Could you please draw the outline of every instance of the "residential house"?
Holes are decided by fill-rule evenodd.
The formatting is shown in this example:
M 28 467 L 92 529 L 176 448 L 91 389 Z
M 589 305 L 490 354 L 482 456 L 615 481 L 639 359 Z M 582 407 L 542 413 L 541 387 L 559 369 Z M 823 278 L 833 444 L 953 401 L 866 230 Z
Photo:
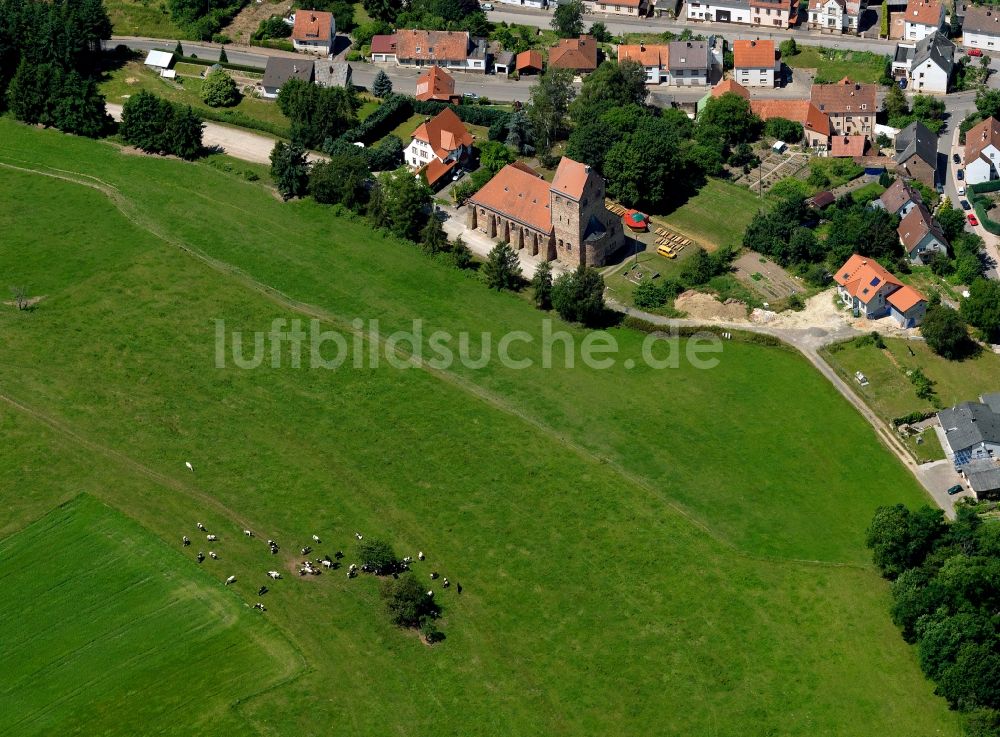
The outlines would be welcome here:
M 966 483 L 977 499 L 997 499 L 1000 495 L 1000 461 L 992 458 L 981 458 L 968 461 L 960 469 Z
M 907 42 L 897 44 L 891 68 L 893 77 L 908 80 L 910 89 L 919 93 L 931 93 L 946 94 L 954 66 L 955 45 L 939 31 L 935 31 L 915 43 Z
M 856 159 L 865 156 L 868 143 L 867 137 L 863 135 L 835 135 L 831 137 L 830 148 L 830 156 L 836 158 L 852 158 Z
M 977 5 L 967 4 L 964 10 L 964 19 L 962 23 L 962 43 L 965 48 L 975 48 L 985 50 L 991 50 L 1000 49 L 1000 10 L 994 5 Z
M 493 53 L 494 71 L 495 74 L 504 76 L 508 75 L 515 70 L 514 62 L 515 57 L 512 51 L 498 50 Z
M 314 78 L 314 65 L 312 61 L 305 59 L 290 57 L 284 57 L 268 56 L 262 82 L 262 97 L 273 99 L 277 98 L 283 84 L 290 79 L 299 79 L 311 83 Z
M 877 85 L 856 83 L 845 77 L 837 83 L 829 84 L 814 84 L 811 91 L 811 102 L 822 112 L 828 115 L 833 132 L 840 135 L 864 135 L 873 140 L 877 106 Z
M 774 40 L 736 40 L 733 44 L 734 64 L 733 75 L 735 80 L 745 87 L 761 87 L 774 88 L 781 80 L 781 69 L 780 52 L 776 51 Z
M 901 130 L 895 137 L 896 161 L 899 171 L 903 176 L 920 181 L 930 188 L 935 188 L 937 171 L 937 138 L 921 121 L 914 121 Z
M 796 24 L 798 17 L 799 0 L 750 0 L 751 25 L 785 28 L 789 28 Z
M 649 45 L 640 43 L 636 45 L 623 44 L 618 46 L 617 53 L 618 63 L 629 60 L 638 62 L 646 72 L 646 84 L 660 84 L 669 82 L 669 47 L 665 45 Z
M 348 88 L 352 86 L 352 67 L 347 62 L 337 62 L 326 59 L 317 59 L 314 63 L 314 80 L 317 85 L 324 87 L 346 87 Z
M 515 58 L 515 68 L 519 75 L 540 74 L 543 70 L 543 59 L 541 53 L 536 50 L 527 50 L 517 54 Z
M 467 159 L 472 150 L 474 138 L 451 108 L 446 108 L 433 118 L 420 125 L 414 132 L 410 143 L 405 150 L 404 159 L 409 166 L 424 174 L 429 185 L 433 187 L 447 182 L 446 175 Z
M 545 9 L 547 6 L 547 0 L 498 0 L 502 3 L 526 7 L 538 9 Z
M 789 100 L 779 99 L 755 99 L 750 101 L 751 111 L 764 121 L 774 118 L 781 118 L 800 123 L 803 128 L 805 145 L 815 150 L 824 151 L 829 149 L 831 138 L 831 126 L 829 117 L 808 100 L 798 99 Z M 798 143 L 793 140 L 786 143 Z
M 605 207 L 605 180 L 588 166 L 563 156 L 551 184 L 521 162 L 507 165 L 468 201 L 468 225 L 485 233 L 491 238 L 507 241 L 518 250 L 527 248 L 529 253 L 573 267 L 580 265 L 601 266 L 625 242 L 621 220 Z
M 488 54 L 486 39 L 472 38 L 466 31 L 432 31 L 401 29 L 389 36 L 374 36 L 371 45 L 371 59 L 373 63 L 394 63 L 399 66 L 415 67 L 438 66 L 453 71 L 485 73 Z
M 721 22 L 750 24 L 751 15 L 750 0 L 690 0 L 687 4 L 687 20 L 692 21 Z
M 295 12 L 291 38 L 295 50 L 327 56 L 331 54 L 334 49 L 335 39 L 335 20 L 331 12 L 301 9 Z
M 648 9 L 648 0 L 583 0 L 583 5 L 585 12 L 591 13 L 610 14 L 639 17 L 645 16 Z
M 668 44 L 668 84 L 675 86 L 706 86 L 710 83 L 712 65 L 710 48 L 707 42 L 699 41 L 675 41 Z
M 947 254 L 948 248 L 948 243 L 941 227 L 931 215 L 925 206 L 921 203 L 911 209 L 901 221 L 897 229 L 898 234 L 905 251 L 912 262 L 925 265 L 933 258 L 934 254 L 939 253 Z
M 860 20 L 865 8 L 864 3 L 859 0 L 810 0 L 808 12 L 808 30 L 819 30 L 831 33 L 845 33 L 857 35 L 860 29 Z
M 945 6 L 938 0 L 908 0 L 904 16 L 904 27 L 903 38 L 908 41 L 918 41 L 943 27 L 945 16 Z
M 569 69 L 579 75 L 590 73 L 597 68 L 598 55 L 597 43 L 593 37 L 586 35 L 573 39 L 563 39 L 549 50 L 549 67 L 555 69 Z
M 750 93 L 745 87 L 731 79 L 722 80 L 712 87 L 711 92 L 711 97 L 718 97 L 724 94 L 730 93 L 735 94 L 748 100 L 750 99 Z
M 910 185 L 906 179 L 899 177 L 877 199 L 872 201 L 871 206 L 884 209 L 891 214 L 904 218 L 911 210 L 922 203 L 922 199 L 920 193 Z
M 946 453 L 953 462 L 956 469 L 960 471 L 972 461 L 979 460 L 1000 460 L 1000 393 L 983 394 L 978 402 L 964 402 L 939 412 L 937 416 L 945 437 Z
M 905 284 L 899 289 L 889 294 L 887 298 L 890 308 L 890 315 L 900 327 L 907 328 L 918 327 L 922 322 L 926 313 L 927 305 L 927 300 L 921 293 Z
M 990 117 L 971 128 L 966 134 L 966 141 L 964 150 L 965 172 L 966 182 L 970 185 L 998 179 L 998 165 L 1000 165 L 1000 121 Z
M 397 51 L 396 34 L 390 35 L 376 35 L 372 37 L 370 48 L 370 58 L 373 63 L 388 63 L 397 61 Z
M 455 94 L 455 81 L 451 74 L 437 66 L 432 66 L 417 79 L 415 90 L 415 100 L 424 101 L 459 102 L 459 96 Z
M 903 286 L 899 280 L 874 260 L 855 254 L 833 275 L 838 287 L 838 293 L 843 302 L 857 314 L 870 319 L 880 318 L 888 314 L 890 309 L 887 299 L 890 294 Z

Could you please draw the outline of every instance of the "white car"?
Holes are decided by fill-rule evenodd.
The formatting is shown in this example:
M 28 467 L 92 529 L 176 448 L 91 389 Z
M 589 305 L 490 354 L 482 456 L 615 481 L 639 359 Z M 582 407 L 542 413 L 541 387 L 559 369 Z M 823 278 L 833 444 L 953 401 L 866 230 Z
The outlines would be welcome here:
M 960 196 L 964 196 L 966 192 L 965 188 L 960 186 L 957 190 L 957 194 Z

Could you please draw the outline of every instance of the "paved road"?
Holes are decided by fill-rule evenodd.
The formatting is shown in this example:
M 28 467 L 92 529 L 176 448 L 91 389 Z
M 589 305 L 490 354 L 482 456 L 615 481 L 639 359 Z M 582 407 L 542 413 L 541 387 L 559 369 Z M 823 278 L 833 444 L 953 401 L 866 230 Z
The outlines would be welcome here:
M 662 18 L 650 18 L 634 19 L 605 14 L 587 14 L 586 21 L 602 21 L 612 34 L 648 32 L 652 35 L 668 31 L 679 32 L 690 30 L 696 34 L 721 36 L 730 41 L 739 38 L 773 39 L 777 41 L 794 38 L 799 42 L 816 45 L 826 44 L 841 49 L 869 51 L 891 55 L 895 41 L 825 34 L 800 28 L 790 29 L 772 29 L 740 24 L 686 22 Z M 552 13 L 548 11 L 496 5 L 497 9 L 487 13 L 489 19 L 494 22 L 515 23 L 543 28 L 550 28 Z

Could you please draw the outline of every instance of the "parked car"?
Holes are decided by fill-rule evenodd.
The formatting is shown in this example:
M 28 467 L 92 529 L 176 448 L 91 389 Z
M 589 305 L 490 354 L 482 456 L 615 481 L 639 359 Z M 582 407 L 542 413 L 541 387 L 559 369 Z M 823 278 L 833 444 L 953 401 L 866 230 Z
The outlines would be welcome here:
M 494 8 L 493 4 L 489 3 L 484 3 L 480 5 L 481 9 L 485 11 L 492 11 L 495 9 Z
M 968 223 L 973 226 L 979 226 L 978 220 L 974 214 L 970 213 L 967 216 Z
M 948 495 L 955 495 L 961 493 L 964 488 L 960 485 L 954 485 L 947 490 Z
M 982 50 L 975 48 L 967 50 L 968 55 L 974 57 L 982 57 Z
M 959 154 L 958 153 L 954 153 L 952 157 L 953 163 L 957 165 L 961 163 L 961 158 Z
M 935 185 L 935 191 L 939 194 L 944 194 L 944 185 L 939 183 Z
M 959 168 L 956 172 L 956 176 L 959 181 L 965 180 L 964 179 L 964 170 Z
M 966 192 L 964 187 L 958 187 L 957 192 L 958 196 L 964 196 Z
M 963 199 L 960 201 L 960 205 L 963 210 L 968 211 L 972 208 L 968 200 Z
M 900 89 L 905 89 L 907 86 L 907 80 L 905 79 L 900 79 L 899 81 L 899 85 Z

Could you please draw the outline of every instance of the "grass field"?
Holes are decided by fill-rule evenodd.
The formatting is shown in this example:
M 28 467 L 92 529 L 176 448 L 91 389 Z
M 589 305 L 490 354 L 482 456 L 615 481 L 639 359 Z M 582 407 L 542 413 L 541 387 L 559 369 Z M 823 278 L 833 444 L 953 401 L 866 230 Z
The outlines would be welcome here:
M 791 57 L 783 57 L 782 61 L 793 69 L 798 68 L 816 69 L 817 80 L 835 82 L 846 76 L 853 81 L 868 83 L 878 82 L 885 73 L 887 57 L 869 52 L 847 51 L 807 45 L 798 45 L 799 53 Z
M 120 514 L 89 497 L 82 495 L 0 543 L 0 581 L 6 594 L 0 617 L 0 698 L 7 706 L 0 711 L 0 733 L 14 735 L 181 734 L 190 729 L 202 734 L 220 734 L 229 729 L 246 729 L 245 721 L 231 709 L 233 703 L 300 669 L 297 655 L 266 620 L 223 589 L 219 575 L 202 570 Z
M 762 199 L 748 189 L 715 179 L 711 179 L 698 193 L 681 206 L 663 218 L 670 226 L 700 242 L 710 249 L 726 245 L 741 245 L 743 233 L 753 216 L 761 209 L 769 207 L 770 201 L 766 196 Z
M 853 377 L 854 372 L 860 370 L 869 378 L 869 386 L 860 388 L 852 378 L 850 384 L 880 416 L 887 420 L 919 411 L 929 411 L 935 408 L 933 402 L 918 398 L 906 372 L 919 367 L 933 382 L 938 405 L 942 407 L 951 406 L 962 401 L 975 400 L 981 393 L 995 391 L 1000 387 L 1000 356 L 984 351 L 979 356 L 962 361 L 949 361 L 936 355 L 922 342 L 886 338 L 885 343 L 892 360 L 882 351 L 871 345 L 860 347 L 850 343 L 839 345 L 823 352 L 824 358 L 844 376 Z
M 171 19 L 167 2 L 159 0 L 104 0 L 104 6 L 112 23 L 113 35 L 130 35 L 169 39 L 183 39 L 187 38 Z
M 351 549 L 353 530 L 389 539 L 400 553 L 428 552 L 421 576 L 434 569 L 464 584 L 464 595 L 440 591 L 447 641 L 431 649 L 388 625 L 379 609 L 375 580 L 331 575 L 289 582 L 268 600 L 270 620 L 307 659 L 306 676 L 241 703 L 239 713 L 268 734 L 543 734 L 788 735 L 957 735 L 957 722 L 931 690 L 887 616 L 887 587 L 868 564 L 862 536 L 876 504 L 924 500 L 913 480 L 878 444 L 871 429 L 801 357 L 789 351 L 728 342 L 717 369 L 565 368 L 400 369 L 387 365 L 352 370 L 215 368 L 215 319 L 237 330 L 267 330 L 273 319 L 317 315 L 327 329 L 378 316 L 383 335 L 423 318 L 422 330 L 526 331 L 537 339 L 522 352 L 537 359 L 542 316 L 518 297 L 490 292 L 466 276 L 311 202 L 280 203 L 262 184 L 242 181 L 206 165 L 119 154 L 114 147 L 1 121 L 0 146 L 0 167 L 0 272 L 45 298 L 31 314 L 0 310 L 0 393 L 25 405 L 0 416 L 15 451 L 0 458 L 0 489 L 32 488 L 31 494 L 0 493 L 22 527 L 41 506 L 65 500 L 69 454 L 99 455 L 104 467 L 75 483 L 174 544 L 199 518 L 229 541 L 245 525 L 292 548 L 317 532 L 331 548 Z M 251 583 L 262 569 L 260 544 L 242 538 L 227 551 L 227 569 Z M 623 355 L 638 356 L 643 336 L 614 329 Z M 59 452 L 39 438 L 48 427 L 59 437 Z
M 291 122 L 281 111 L 275 102 L 244 96 L 237 105 L 231 108 L 210 108 L 201 99 L 202 78 L 194 76 L 179 76 L 175 82 L 163 79 L 139 62 L 130 62 L 124 66 L 111 72 L 99 87 L 109 103 L 123 104 L 127 97 L 141 90 L 146 90 L 177 103 L 192 106 L 195 110 L 215 112 L 231 111 L 286 132 Z

